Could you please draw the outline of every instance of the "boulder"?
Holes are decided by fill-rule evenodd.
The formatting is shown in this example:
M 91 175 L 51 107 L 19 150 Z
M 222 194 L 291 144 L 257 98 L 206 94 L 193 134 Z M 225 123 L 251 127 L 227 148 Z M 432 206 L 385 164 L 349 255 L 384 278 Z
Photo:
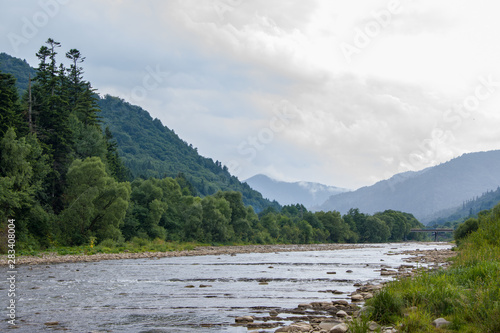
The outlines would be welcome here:
M 362 295 L 365 300 L 368 299 L 373 298 L 373 294 L 369 292 L 363 292 Z
M 354 302 L 359 302 L 364 300 L 363 296 L 359 294 L 356 294 L 351 296 L 351 300 Z
M 254 321 L 254 318 L 251 316 L 243 316 L 239 317 L 236 317 L 235 320 L 236 323 L 249 323 Z
M 335 326 L 341 323 L 342 322 L 331 320 L 326 320 L 319 323 L 318 328 L 319 326 L 319 328 L 328 332 Z
M 379 326 L 376 322 L 373 321 L 370 321 L 369 324 L 369 330 L 371 331 L 375 331 L 379 329 L 380 328 L 380 324 Z
M 344 333 L 348 331 L 348 327 L 345 323 L 341 323 L 336 325 L 330 329 L 329 333 Z
M 432 322 L 432 325 L 436 327 L 437 328 L 443 327 L 448 325 L 452 323 L 443 318 L 438 318 Z
M 292 332 L 296 333 L 301 332 L 309 332 L 313 329 L 311 325 L 305 322 L 298 322 L 290 325 L 279 328 L 275 331 L 275 333 L 282 332 Z
M 348 315 L 345 311 L 341 310 L 337 312 L 336 315 L 338 317 L 343 318 L 347 316 Z

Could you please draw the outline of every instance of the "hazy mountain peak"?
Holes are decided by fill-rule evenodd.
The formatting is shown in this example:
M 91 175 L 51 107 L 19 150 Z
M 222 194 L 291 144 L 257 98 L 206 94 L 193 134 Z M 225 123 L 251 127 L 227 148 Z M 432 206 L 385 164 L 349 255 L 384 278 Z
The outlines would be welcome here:
M 278 201 L 281 205 L 295 204 L 300 203 L 308 208 L 319 205 L 332 195 L 349 191 L 348 189 L 325 185 L 319 183 L 303 181 L 293 182 L 286 182 L 277 180 L 262 174 L 258 174 L 244 181 L 247 183 L 253 188 L 261 193 L 266 198 Z

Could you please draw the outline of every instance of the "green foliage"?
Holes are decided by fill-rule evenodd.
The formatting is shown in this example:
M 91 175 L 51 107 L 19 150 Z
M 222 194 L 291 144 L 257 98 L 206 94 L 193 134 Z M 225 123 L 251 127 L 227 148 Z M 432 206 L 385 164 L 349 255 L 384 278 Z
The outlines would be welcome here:
M 17 90 L 15 86 L 15 79 L 12 75 L 3 73 L 0 70 L 0 136 L 4 135 L 8 128 L 12 128 L 16 130 L 16 132 L 26 134 L 27 128 L 22 112 Z
M 466 221 L 458 226 L 456 230 L 454 232 L 454 238 L 458 245 L 460 241 L 479 228 L 479 224 L 477 219 L 475 218 L 471 218 Z
M 480 213 L 477 219 L 470 219 L 458 233 L 464 236 L 460 238 L 460 252 L 451 267 L 445 270 L 440 270 L 421 273 L 411 278 L 402 279 L 391 283 L 367 303 L 374 307 L 376 315 L 372 318 L 377 318 L 387 323 L 402 323 L 403 332 L 420 332 L 433 331 L 429 324 L 432 318 L 444 317 L 453 323 L 447 329 L 457 332 L 500 332 L 500 326 L 500 266 L 500 204 L 497 204 L 493 209 Z M 415 312 L 411 312 L 407 317 L 403 317 L 399 308 L 404 310 L 415 306 Z M 398 307 L 387 306 L 392 303 L 397 303 Z
M 29 83 L 29 77 L 33 78 L 36 74 L 36 71 L 24 60 L 16 58 L 10 56 L 5 53 L 0 53 L 0 71 L 12 74 L 16 79 L 15 85 L 19 95 L 23 95 L 27 91 Z
M 367 304 L 373 307 L 373 310 L 371 314 L 371 318 L 375 321 L 380 324 L 388 324 L 394 322 L 403 314 L 403 310 L 404 304 L 402 297 L 398 294 L 391 292 L 387 287 L 378 292 Z
M 60 215 L 59 229 L 66 244 L 73 245 L 80 245 L 87 242 L 93 236 L 99 240 L 108 239 L 118 239 L 121 235 L 120 229 L 127 210 L 131 190 L 129 183 L 119 183 L 106 173 L 105 166 L 99 157 L 91 157 L 84 160 L 75 160 L 70 167 L 67 174 L 67 180 L 68 186 L 64 196 L 68 207 Z

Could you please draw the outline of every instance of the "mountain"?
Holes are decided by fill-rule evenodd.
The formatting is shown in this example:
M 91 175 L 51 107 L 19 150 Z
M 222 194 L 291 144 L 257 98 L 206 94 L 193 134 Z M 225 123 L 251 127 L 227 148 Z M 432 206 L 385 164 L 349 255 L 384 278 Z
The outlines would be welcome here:
M 324 185 L 319 183 L 300 181 L 302 182 L 286 182 L 275 180 L 265 175 L 259 174 L 244 181 L 258 191 L 266 198 L 277 201 L 282 205 L 287 205 L 301 203 L 307 208 L 319 205 L 331 196 L 348 191 L 347 189 Z
M 123 162 L 131 171 L 133 178 L 140 177 L 144 178 L 157 177 L 157 178 L 184 176 L 194 188 L 195 194 L 202 196 L 213 194 L 219 190 L 228 191 L 237 191 L 242 193 L 244 203 L 253 207 L 255 211 L 259 212 L 271 206 L 279 210 L 281 205 L 263 198 L 261 194 L 240 181 L 229 173 L 227 168 L 217 161 L 199 155 L 196 148 L 179 138 L 175 132 L 162 124 L 159 119 L 153 119 L 148 112 L 138 106 L 132 105 L 117 97 L 105 96 L 98 101 L 101 110 L 100 115 L 103 129 L 108 126 L 117 144 L 117 149 Z M 26 61 L 13 57 L 5 53 L 0 53 L 0 71 L 14 75 L 17 81 L 16 85 L 21 95 L 27 90 L 29 76 L 34 77 L 37 72 Z
M 381 181 L 371 186 L 361 188 L 355 191 L 339 194 L 331 197 L 324 203 L 314 210 L 335 210 L 345 213 L 351 208 L 359 208 L 362 212 L 370 214 L 388 209 L 398 210 L 411 213 L 422 222 L 426 223 L 433 219 L 436 213 L 443 210 L 459 206 L 465 201 L 482 194 L 487 191 L 495 189 L 500 185 L 500 150 L 480 152 L 466 154 L 442 164 L 416 172 L 407 172 L 398 174 L 387 180 Z
M 500 186 L 494 191 L 488 191 L 479 197 L 476 197 L 466 201 L 460 206 L 438 212 L 433 216 L 437 217 L 427 224 L 430 226 L 448 226 L 448 225 L 461 223 L 470 217 L 477 216 L 479 212 L 486 210 L 490 210 L 500 202 Z
M 0 71 L 14 75 L 16 78 L 16 86 L 21 96 L 27 90 L 29 81 L 29 77 L 33 78 L 37 72 L 34 68 L 30 67 L 26 60 L 22 60 L 18 58 L 13 57 L 5 53 L 0 53 Z
M 162 124 L 159 119 L 153 119 L 148 112 L 138 106 L 132 105 L 117 97 L 107 95 L 99 100 L 99 104 L 101 111 L 100 115 L 103 123 L 103 127 L 108 126 L 116 140 L 120 157 L 135 177 L 147 178 L 154 177 L 158 178 L 175 177 L 181 174 L 191 183 L 197 194 L 203 196 L 213 194 L 220 190 L 225 191 L 237 191 L 242 193 L 244 203 L 253 207 L 255 211 L 259 212 L 268 207 L 272 206 L 279 209 L 279 204 L 263 198 L 261 194 L 251 188 L 248 184 L 240 182 L 237 177 L 231 175 L 226 167 L 219 162 L 199 155 L 196 148 L 179 138 L 175 132 Z

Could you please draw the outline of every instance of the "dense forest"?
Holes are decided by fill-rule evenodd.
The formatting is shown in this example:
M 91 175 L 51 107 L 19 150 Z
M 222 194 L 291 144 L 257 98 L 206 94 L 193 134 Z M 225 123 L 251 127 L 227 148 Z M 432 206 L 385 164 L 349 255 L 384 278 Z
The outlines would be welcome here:
M 32 78 L 29 72 L 26 90 L 15 83 L 16 79 L 8 70 L 16 65 L 12 62 L 9 67 L 2 63 L 0 75 L 0 236 L 2 246 L 6 245 L 8 219 L 15 219 L 17 248 L 29 250 L 106 242 L 116 244 L 135 239 L 171 241 L 194 241 L 206 243 L 290 243 L 335 242 L 382 242 L 424 237 L 408 233 L 410 228 L 422 226 L 412 215 L 389 210 L 369 216 L 353 209 L 343 216 L 337 212 L 309 212 L 300 204 L 281 207 L 276 203 L 270 203 L 255 211 L 251 203 L 262 204 L 262 198 L 245 184 L 233 191 L 229 185 L 242 184 L 219 163 L 199 156 L 192 146 L 188 162 L 181 156 L 182 140 L 156 120 L 151 122 L 163 135 L 124 138 L 138 144 L 120 147 L 114 136 L 131 136 L 112 123 L 121 121 L 119 115 L 122 107 L 135 108 L 137 116 L 148 117 L 142 109 L 129 105 L 114 97 L 108 96 L 101 99 L 89 81 L 84 81 L 82 64 L 86 58 L 75 48 L 64 53 L 68 67 L 56 60 L 61 44 L 49 38 L 36 54 L 40 62 Z M 141 154 L 155 152 L 154 146 L 161 146 L 164 152 L 152 160 Z M 160 161 L 167 157 L 181 161 L 163 170 Z M 195 160 L 205 163 L 212 172 L 193 172 L 196 167 Z M 105 126 L 100 113 L 105 110 L 110 126 Z M 157 164 L 157 168 L 147 167 L 147 163 Z M 128 153 L 127 164 L 123 162 Z

